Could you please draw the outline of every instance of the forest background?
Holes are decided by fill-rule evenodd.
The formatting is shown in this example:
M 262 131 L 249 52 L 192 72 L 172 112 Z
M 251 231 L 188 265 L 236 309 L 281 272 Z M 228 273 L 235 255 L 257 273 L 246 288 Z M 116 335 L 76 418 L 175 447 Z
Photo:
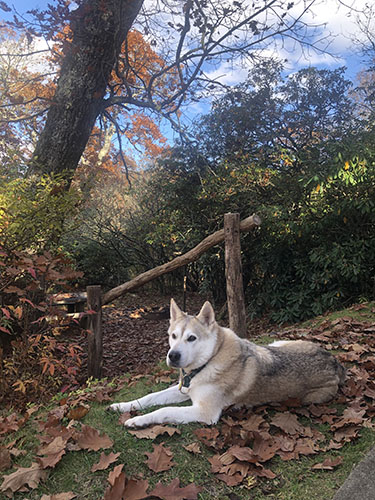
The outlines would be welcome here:
M 42 322 L 50 306 L 45 296 L 70 282 L 79 290 L 90 284 L 100 284 L 105 291 L 187 251 L 222 225 L 225 212 L 239 212 L 242 218 L 256 212 L 263 219 L 260 229 L 242 237 L 243 276 L 248 317 L 267 317 L 278 323 L 293 322 L 375 298 L 375 207 L 374 80 L 375 32 L 371 5 L 353 13 L 361 36 L 353 40 L 366 66 L 351 82 L 345 77 L 345 68 L 331 69 L 311 66 L 287 72 L 288 62 L 277 57 L 279 46 L 321 53 L 329 52 L 329 35 L 321 36 L 321 28 L 308 17 L 313 4 L 282 2 L 203 2 L 197 1 L 162 3 L 86 2 L 57 1 L 44 12 L 33 10 L 27 15 L 14 15 L 3 1 L 0 5 L 9 20 L 1 27 L 0 180 L 0 240 L 2 259 L 0 331 L 3 339 L 21 338 L 41 366 L 40 376 L 57 370 L 55 339 L 45 334 L 48 327 Z M 211 295 L 218 309 L 225 303 L 224 248 L 219 245 L 186 268 L 161 278 L 153 285 L 161 293 L 174 294 L 182 285 L 184 271 L 189 289 Z M 234 85 L 223 83 L 213 70 L 228 62 L 246 73 L 246 79 Z M 25 392 L 27 384 L 37 386 L 37 377 L 24 378 L 17 388 Z M 205 103 L 206 113 L 192 117 L 193 105 Z M 5 367 L 8 376 L 21 360 L 21 354 Z M 73 363 L 77 353 L 72 349 L 69 355 Z M 179 133 L 172 142 L 171 129 Z

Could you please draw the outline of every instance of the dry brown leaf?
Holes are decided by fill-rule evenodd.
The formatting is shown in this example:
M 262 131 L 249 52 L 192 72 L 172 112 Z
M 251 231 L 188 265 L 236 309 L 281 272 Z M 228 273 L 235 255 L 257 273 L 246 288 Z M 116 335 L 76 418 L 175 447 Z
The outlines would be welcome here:
M 22 488 L 26 485 L 33 489 L 37 487 L 40 481 L 45 479 L 48 475 L 48 471 L 42 469 L 38 463 L 32 463 L 31 467 L 25 468 L 19 467 L 16 471 L 6 476 L 4 476 L 4 480 L 1 486 L 0 490 L 5 492 L 9 490 L 14 493 Z
M 99 391 L 95 393 L 94 398 L 93 400 L 101 403 L 105 401 L 110 401 L 111 399 L 111 398 L 107 392 L 101 391 Z
M 109 486 L 105 492 L 103 500 L 122 500 L 123 498 L 125 487 L 125 480 L 126 480 L 124 471 L 123 473 L 122 471 L 116 478 L 113 483 L 113 485 Z
M 338 419 L 335 423 L 332 424 L 331 429 L 336 430 L 347 425 L 353 425 L 362 424 L 366 410 L 362 409 L 360 410 L 353 408 L 349 407 L 344 410 L 342 417 Z
M 279 449 L 279 442 L 271 436 L 268 438 L 264 439 L 260 433 L 256 433 L 255 438 L 253 444 L 253 450 L 257 457 L 259 462 L 264 462 L 270 460 L 276 453 Z
M 263 423 L 264 425 L 266 422 L 264 418 L 264 417 L 260 415 L 252 414 L 245 420 L 240 422 L 241 427 L 246 430 L 249 431 L 259 431 L 259 430 Z
M 38 451 L 38 455 L 46 455 L 42 458 L 38 457 L 37 460 L 38 462 L 43 469 L 50 467 L 54 467 L 61 459 L 65 453 L 67 442 L 68 441 L 60 436 L 54 438 L 52 442 L 45 446 L 42 446 Z
M 254 462 L 254 463 L 258 461 L 258 457 L 257 457 L 252 449 L 248 447 L 242 447 L 235 445 L 230 447 L 227 451 L 220 456 L 220 460 L 223 465 L 228 465 L 232 463 L 236 459 L 243 461 L 250 462 Z
M 40 500 L 71 500 L 77 497 L 77 495 L 72 492 L 63 492 L 65 493 L 61 493 L 52 495 L 43 495 Z
M 12 456 L 17 457 L 22 456 L 27 454 L 26 450 L 20 450 L 16 448 L 10 448 L 9 451 Z
M 322 463 L 318 463 L 312 466 L 313 471 L 314 470 L 332 470 L 336 467 L 342 463 L 343 460 L 341 456 L 334 458 L 329 458 L 325 459 Z
M 199 454 L 203 453 L 201 451 L 200 445 L 198 442 L 194 442 L 188 445 L 184 446 L 183 446 L 187 451 L 192 453 L 195 454 Z
M 118 420 L 119 424 L 124 425 L 124 424 L 127 420 L 131 418 L 131 413 L 129 412 L 124 412 L 123 414 L 122 412 Z
M 181 432 L 179 429 L 172 427 L 161 425 L 155 425 L 155 426 L 137 430 L 129 430 L 129 433 L 139 438 L 154 439 L 158 436 L 166 433 L 170 436 L 174 435 L 175 433 L 180 434 Z
M 201 428 L 194 431 L 194 433 L 198 438 L 201 441 L 207 446 L 211 447 L 215 447 L 216 445 L 216 441 L 219 435 L 219 430 L 215 427 L 213 428 Z
M 100 456 L 99 462 L 93 465 L 91 469 L 91 472 L 95 472 L 99 470 L 104 470 L 108 468 L 112 463 L 116 462 L 118 458 L 120 455 L 120 453 L 116 453 L 110 452 L 107 456 L 103 451 Z
M 150 469 L 155 472 L 160 472 L 168 470 L 174 465 L 176 465 L 172 461 L 173 454 L 169 447 L 163 447 L 163 443 L 158 445 L 153 445 L 153 452 L 144 452 L 148 457 L 147 464 Z
M 47 445 L 43 446 L 38 449 L 38 455 L 50 455 L 58 453 L 65 448 L 67 441 L 67 440 L 62 438 L 61 436 L 57 436 Z
M 88 413 L 90 409 L 88 406 L 80 405 L 78 406 L 73 408 L 68 412 L 67 417 L 72 420 L 80 420 Z
M 10 468 L 12 464 L 11 455 L 10 451 L 5 448 L 0 448 L 0 471 L 2 471 Z
M 271 480 L 277 478 L 276 474 L 271 471 L 272 470 L 267 469 L 260 465 L 257 466 L 253 465 L 251 469 L 249 470 L 249 474 L 253 476 L 264 477 Z
M 351 441 L 358 436 L 358 432 L 360 431 L 360 427 L 353 425 L 349 425 L 348 427 L 344 427 L 340 429 L 334 433 L 333 438 L 336 441 L 343 441 L 347 443 Z
M 312 440 L 308 438 L 297 439 L 296 445 L 294 451 L 299 454 L 306 455 L 316 454 L 319 449 L 319 446 Z
M 239 473 L 233 475 L 224 473 L 219 473 L 214 476 L 227 484 L 227 486 L 232 487 L 239 485 L 243 481 L 244 477 Z
M 24 419 L 19 418 L 17 414 L 16 413 L 12 413 L 12 414 L 6 417 L 0 419 L 0 435 L 4 434 L 18 430 L 20 426 L 24 423 Z
M 289 412 L 284 412 L 282 413 L 276 413 L 272 419 L 271 424 L 282 429 L 285 433 L 293 435 L 296 434 L 303 434 L 304 429 L 302 425 L 298 422 L 298 418 L 296 415 Z
M 106 434 L 100 435 L 98 430 L 89 426 L 83 425 L 80 433 L 75 435 L 75 442 L 79 445 L 81 449 L 86 449 L 96 451 L 100 449 L 105 449 L 109 448 L 113 446 L 113 442 Z
M 126 484 L 124 492 L 124 498 L 127 500 L 141 500 L 149 497 L 147 491 L 149 484 L 147 480 L 139 480 L 129 479 Z
M 180 488 L 179 483 L 179 478 L 174 478 L 169 485 L 164 485 L 159 482 L 154 489 L 149 495 L 154 496 L 166 500 L 196 500 L 198 493 L 203 489 L 192 483 L 185 487 Z
M 124 464 L 120 464 L 116 466 L 115 466 L 113 470 L 109 473 L 108 479 L 107 479 L 111 486 L 113 486 L 117 477 L 121 474 Z
M 211 457 L 208 457 L 207 459 L 211 464 L 211 472 L 216 473 L 220 472 L 221 468 L 222 470 L 223 465 L 220 459 L 220 455 L 215 455 Z

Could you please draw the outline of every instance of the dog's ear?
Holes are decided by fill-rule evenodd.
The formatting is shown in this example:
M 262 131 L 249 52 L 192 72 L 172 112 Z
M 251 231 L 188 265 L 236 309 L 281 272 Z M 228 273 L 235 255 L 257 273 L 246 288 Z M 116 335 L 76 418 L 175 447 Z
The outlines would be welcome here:
M 182 311 L 180 309 L 177 305 L 173 298 L 171 298 L 170 307 L 170 320 L 173 321 L 177 320 L 180 317 L 185 315 L 186 314 Z
M 203 324 L 207 326 L 208 326 L 214 322 L 215 322 L 215 314 L 213 309 L 212 306 L 209 301 L 206 301 L 203 305 L 198 315 L 197 314 L 197 319 Z

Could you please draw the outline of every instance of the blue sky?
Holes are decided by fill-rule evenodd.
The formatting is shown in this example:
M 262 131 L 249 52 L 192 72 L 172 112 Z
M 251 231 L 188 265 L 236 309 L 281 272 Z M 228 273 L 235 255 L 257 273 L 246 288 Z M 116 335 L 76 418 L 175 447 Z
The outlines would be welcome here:
M 333 69 L 342 66 L 347 66 L 347 77 L 353 81 L 357 73 L 363 66 L 363 62 L 358 52 L 356 54 L 351 38 L 358 33 L 358 26 L 356 22 L 356 18 L 368 0 L 344 0 L 350 5 L 355 6 L 358 14 L 351 12 L 336 0 L 317 0 L 312 9 L 307 15 L 306 22 L 324 26 L 320 29 L 323 36 L 329 33 L 333 34 L 330 50 L 333 56 L 326 54 L 310 51 L 303 53 L 297 48 L 293 46 L 277 46 L 276 52 L 269 52 L 269 55 L 278 56 L 282 59 L 287 59 L 286 72 L 293 72 L 308 66 Z M 208 72 L 213 76 L 219 78 L 222 83 L 233 85 L 245 80 L 249 67 L 237 65 L 233 68 L 230 63 L 224 63 Z M 54 4 L 54 0 L 13 0 L 10 4 L 21 14 L 28 10 L 37 8 L 41 9 L 46 8 L 48 2 Z M 190 104 L 188 115 L 184 115 L 188 121 L 198 114 L 208 111 L 209 101 L 202 101 L 195 104 Z M 0 10 L 0 17 L 6 18 L 7 14 Z M 153 0 L 144 0 L 148 2 Z
M 348 66 L 348 77 L 353 78 L 362 65 L 360 56 L 353 53 L 353 45 L 350 39 L 352 35 L 359 31 L 355 21 L 356 13 L 351 13 L 342 5 L 339 4 L 339 0 L 319 0 L 313 7 L 312 11 L 308 16 L 308 21 L 318 24 L 327 23 L 326 28 L 322 30 L 322 33 L 332 32 L 334 36 L 330 49 L 332 53 L 336 55 L 336 59 L 329 56 L 312 52 L 304 57 L 298 52 L 288 51 L 280 49 L 279 56 L 288 58 L 288 64 L 290 71 L 296 70 L 309 65 L 333 68 L 344 65 Z M 37 8 L 41 9 L 46 8 L 48 3 L 54 4 L 54 0 L 11 0 L 7 3 L 12 6 L 21 14 L 26 12 L 27 10 Z M 243 73 L 237 68 L 233 71 L 228 66 L 217 69 L 219 75 L 225 72 L 226 76 L 224 79 L 227 83 L 236 83 Z M 359 11 L 369 0 L 346 0 L 348 5 L 353 5 Z M 7 18 L 7 14 L 0 10 L 0 17 Z

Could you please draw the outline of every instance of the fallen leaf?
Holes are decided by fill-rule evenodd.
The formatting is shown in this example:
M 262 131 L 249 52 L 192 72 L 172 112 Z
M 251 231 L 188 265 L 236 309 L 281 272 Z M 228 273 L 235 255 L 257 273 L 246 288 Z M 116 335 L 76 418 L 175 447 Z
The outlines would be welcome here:
M 246 430 L 249 431 L 259 431 L 259 430 L 263 423 L 264 425 L 266 422 L 264 418 L 262 415 L 251 414 L 248 419 L 245 420 L 240 422 L 241 427 Z
M 0 419 L 0 435 L 4 434 L 18 430 L 23 423 L 24 423 L 24 419 L 19 419 L 18 415 L 16 413 L 12 413 L 12 414 L 6 417 Z
M 362 424 L 366 410 L 363 409 L 359 410 L 350 407 L 345 409 L 341 418 L 331 426 L 332 430 L 336 430 L 344 426 L 352 424 L 356 425 L 357 424 Z
M 232 474 L 219 473 L 214 476 L 224 482 L 227 486 L 232 487 L 239 485 L 243 481 L 244 477 L 239 473 L 231 475 Z
M 63 492 L 65 493 L 61 493 L 52 495 L 43 495 L 40 500 L 71 500 L 77 497 L 77 495 L 72 492 Z
M 340 429 L 334 433 L 333 439 L 339 442 L 343 441 L 345 442 L 349 442 L 355 438 L 356 438 L 360 430 L 360 428 L 356 426 L 349 426 Z
M 0 448 L 0 471 L 2 471 L 10 468 L 12 464 L 11 455 L 10 451 L 5 448 Z
M 118 458 L 120 455 L 120 453 L 116 453 L 110 452 L 107 456 L 103 451 L 100 456 L 99 462 L 93 465 L 91 469 L 91 472 L 95 472 L 99 470 L 104 470 L 108 468 L 112 463 L 116 462 Z
M 90 408 L 82 405 L 81 405 L 74 408 L 73 408 L 68 412 L 67 417 L 72 420 L 80 420 L 88 413 Z
M 150 469 L 155 472 L 160 472 L 168 470 L 174 465 L 175 465 L 172 461 L 173 454 L 169 447 L 163 447 L 163 443 L 158 445 L 153 445 L 153 452 L 144 452 L 148 457 L 147 464 Z
M 211 447 L 215 447 L 216 445 L 216 441 L 219 435 L 219 430 L 215 427 L 213 428 L 205 428 L 197 429 L 193 432 L 198 438 L 201 441 L 207 446 Z
M 124 412 L 123 414 L 122 412 L 118 420 L 119 424 L 124 425 L 127 420 L 131 418 L 131 413 L 129 412 Z
M 277 477 L 275 473 L 270 470 L 265 468 L 261 465 L 259 463 L 258 467 L 253 465 L 252 469 L 249 470 L 249 474 L 253 476 L 264 477 L 271 480 L 276 478 Z
M 129 430 L 129 433 L 139 438 L 154 439 L 158 436 L 166 433 L 170 436 L 174 435 L 175 433 L 180 434 L 181 432 L 179 429 L 172 427 L 161 425 L 155 425 L 155 426 L 137 430 Z
M 50 467 L 54 467 L 61 459 L 65 452 L 67 441 L 60 436 L 53 439 L 48 445 L 41 447 L 38 451 L 38 455 L 46 455 L 42 458 L 38 457 L 37 460 L 43 469 Z
M 74 439 L 81 449 L 86 449 L 90 450 L 97 451 L 102 448 L 105 449 L 112 447 L 113 443 L 111 439 L 106 435 L 100 435 L 98 430 L 89 426 L 83 425 L 80 433 L 75 435 Z
M 200 447 L 199 443 L 198 442 L 194 442 L 188 445 L 182 447 L 188 451 L 194 454 L 200 454 L 202 453 Z
M 124 471 L 123 473 L 122 471 L 116 478 L 113 483 L 113 485 L 110 485 L 105 492 L 103 499 L 104 500 L 122 500 L 123 498 L 125 487 L 125 480 L 126 480 Z
M 253 449 L 254 453 L 258 458 L 257 462 L 264 462 L 270 460 L 276 453 L 279 449 L 279 443 L 271 436 L 265 440 L 260 433 L 256 433 L 255 438 L 253 444 Z
M 32 463 L 31 467 L 25 468 L 19 467 L 16 471 L 4 477 L 3 485 L 2 483 L 1 487 L 1 491 L 5 491 L 9 490 L 14 493 L 19 490 L 26 485 L 33 489 L 37 487 L 40 481 L 45 479 L 48 475 L 48 471 L 42 469 L 38 463 Z
M 303 426 L 298 422 L 298 418 L 296 415 L 289 412 L 285 412 L 281 413 L 276 413 L 272 419 L 271 424 L 282 429 L 285 433 L 293 435 L 294 434 L 303 434 Z
M 16 448 L 10 448 L 9 451 L 12 456 L 17 457 L 22 456 L 27 454 L 26 450 L 20 450 Z
M 335 458 L 334 459 L 330 458 L 325 459 L 322 463 L 318 463 L 312 466 L 313 471 L 314 470 L 332 470 L 336 467 L 342 463 L 343 459 L 340 456 Z
M 215 455 L 211 457 L 208 457 L 207 459 L 211 464 L 211 472 L 215 473 L 219 473 L 223 466 L 223 465 L 220 459 L 220 455 Z
M 220 456 L 220 460 L 223 465 L 228 465 L 232 463 L 236 459 L 241 461 L 252 462 L 257 462 L 258 458 L 252 449 L 248 447 L 242 447 L 235 445 L 230 447 L 227 451 Z
M 203 489 L 192 483 L 185 487 L 180 488 L 179 483 L 180 482 L 178 478 L 174 478 L 169 485 L 164 485 L 159 481 L 156 486 L 149 495 L 151 496 L 155 496 L 164 500 L 196 500 L 198 493 Z
M 147 480 L 139 480 L 129 479 L 126 483 L 126 485 L 123 498 L 127 500 L 141 500 L 149 497 L 147 491 L 149 484 Z
M 121 474 L 124 464 L 120 464 L 116 466 L 115 466 L 113 470 L 109 473 L 108 479 L 107 479 L 111 486 L 113 486 L 117 477 Z

